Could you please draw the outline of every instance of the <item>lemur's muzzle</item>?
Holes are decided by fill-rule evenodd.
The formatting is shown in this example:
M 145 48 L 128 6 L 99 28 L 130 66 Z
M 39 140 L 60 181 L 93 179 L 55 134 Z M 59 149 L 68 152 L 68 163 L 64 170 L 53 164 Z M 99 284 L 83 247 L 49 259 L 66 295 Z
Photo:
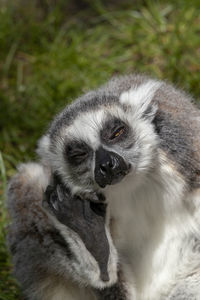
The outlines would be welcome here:
M 107 185 L 115 184 L 116 183 L 120 182 L 122 178 L 126 175 L 127 175 L 130 170 L 130 165 L 126 163 L 122 157 L 115 153 L 110 151 L 105 150 L 102 146 L 96 151 L 95 172 L 95 180 L 99 186 L 103 188 Z

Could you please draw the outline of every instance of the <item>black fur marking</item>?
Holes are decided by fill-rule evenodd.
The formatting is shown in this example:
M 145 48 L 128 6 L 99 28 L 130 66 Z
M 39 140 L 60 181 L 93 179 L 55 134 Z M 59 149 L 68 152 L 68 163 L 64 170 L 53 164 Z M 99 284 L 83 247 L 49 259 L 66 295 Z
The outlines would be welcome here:
M 160 147 L 165 150 L 166 154 L 171 157 L 173 161 L 177 167 L 178 171 L 183 175 L 191 188 L 196 188 L 200 186 L 199 182 L 197 182 L 196 177 L 198 173 L 198 164 L 195 159 L 195 152 L 192 148 L 191 132 L 185 128 L 184 128 L 179 124 L 178 120 L 172 120 L 170 114 L 162 111 L 158 111 L 153 122 L 155 126 L 156 131 L 160 138 Z
M 86 160 L 87 160 L 92 150 L 85 142 L 75 141 L 69 141 L 65 147 L 65 153 L 64 153 L 67 160 L 72 166 L 77 166 Z
M 100 134 L 102 141 L 106 143 L 107 144 L 112 144 L 124 141 L 128 135 L 129 133 L 129 128 L 127 124 L 121 120 L 117 118 L 114 118 L 110 116 L 109 120 L 106 121 L 102 129 Z M 122 128 L 124 130 L 122 134 L 114 138 L 111 138 L 114 132 L 118 129 L 119 129 Z

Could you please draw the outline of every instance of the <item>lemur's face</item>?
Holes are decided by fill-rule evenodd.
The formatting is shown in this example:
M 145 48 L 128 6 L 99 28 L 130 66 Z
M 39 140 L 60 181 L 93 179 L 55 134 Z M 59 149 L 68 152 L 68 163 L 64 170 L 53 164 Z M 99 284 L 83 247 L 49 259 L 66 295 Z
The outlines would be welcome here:
M 123 118 L 121 110 L 121 118 L 119 112 L 120 110 L 117 106 L 108 108 L 105 107 L 100 110 L 84 115 L 80 115 L 71 126 L 72 127 L 67 128 L 67 132 L 63 156 L 63 158 L 66 162 L 68 171 L 76 182 L 80 185 L 88 186 L 89 185 L 98 185 L 103 188 L 107 185 L 115 184 L 123 179 L 131 170 L 131 166 L 137 161 L 136 156 L 139 155 L 130 150 L 133 148 L 134 135 L 133 130 L 127 120 Z M 115 114 L 111 112 L 115 110 Z
M 68 125 L 63 124 L 52 141 L 48 138 L 48 152 L 47 156 L 50 161 L 54 172 L 58 172 L 70 186 L 76 187 L 76 189 L 92 189 L 98 187 L 104 188 L 108 185 L 112 185 L 117 184 L 131 174 L 135 176 L 147 171 L 151 168 L 156 155 L 157 136 L 152 123 L 152 116 L 155 112 L 155 108 L 149 101 L 149 93 L 153 97 L 154 93 L 158 87 L 158 82 L 151 81 L 134 90 L 122 93 L 116 101 L 105 103 L 92 109 L 78 113 L 72 122 Z M 140 97 L 146 97 L 146 99 L 137 99 Z

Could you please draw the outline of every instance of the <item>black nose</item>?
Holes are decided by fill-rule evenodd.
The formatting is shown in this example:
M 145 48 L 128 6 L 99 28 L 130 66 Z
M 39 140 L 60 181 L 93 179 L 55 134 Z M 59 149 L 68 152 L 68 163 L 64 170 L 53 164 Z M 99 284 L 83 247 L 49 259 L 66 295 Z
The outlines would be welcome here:
M 109 151 L 105 150 L 102 146 L 96 151 L 95 172 L 95 179 L 98 184 L 102 187 L 104 187 L 108 184 L 112 184 L 120 181 L 128 172 L 129 168 L 122 157 L 116 153 Z
M 115 167 L 114 161 L 112 156 L 107 154 L 109 153 L 108 152 L 106 153 L 101 153 L 101 158 L 99 166 L 100 172 L 103 174 L 101 175 L 107 176 L 107 175 L 112 173 Z

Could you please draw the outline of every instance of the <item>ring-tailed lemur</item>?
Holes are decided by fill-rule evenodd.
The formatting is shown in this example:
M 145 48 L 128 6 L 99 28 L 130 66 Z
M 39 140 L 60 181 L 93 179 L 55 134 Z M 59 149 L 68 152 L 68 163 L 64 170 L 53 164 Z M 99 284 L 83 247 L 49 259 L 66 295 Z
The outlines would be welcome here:
M 141 75 L 132 75 L 112 79 L 104 86 L 81 97 L 67 107 L 55 118 L 46 134 L 40 141 L 38 152 L 41 158 L 40 164 L 24 166 L 20 172 L 11 183 L 8 193 L 10 208 L 14 220 L 10 232 L 10 245 L 13 254 L 16 274 L 32 299 L 88 299 L 97 297 L 103 299 L 150 300 L 167 300 L 200 299 L 200 160 L 200 113 L 189 96 L 170 85 Z M 61 192 L 55 186 L 49 195 L 54 198 L 53 202 L 46 200 L 46 213 L 41 207 L 44 191 L 49 184 L 51 175 L 60 177 L 61 187 L 69 189 L 73 198 L 84 193 L 86 199 L 97 192 L 105 195 L 107 205 L 107 217 L 94 229 L 79 224 L 75 231 L 70 222 L 64 222 L 62 217 L 63 206 L 58 205 Z M 98 250 L 98 239 L 94 239 L 94 247 L 91 246 L 90 237 L 99 231 L 102 238 L 104 262 Z M 91 286 L 84 290 L 87 295 L 82 295 L 84 284 Z M 94 216 L 96 223 L 99 216 L 97 211 Z M 120 271 L 117 270 L 118 254 Z M 85 223 L 85 213 L 81 218 Z

